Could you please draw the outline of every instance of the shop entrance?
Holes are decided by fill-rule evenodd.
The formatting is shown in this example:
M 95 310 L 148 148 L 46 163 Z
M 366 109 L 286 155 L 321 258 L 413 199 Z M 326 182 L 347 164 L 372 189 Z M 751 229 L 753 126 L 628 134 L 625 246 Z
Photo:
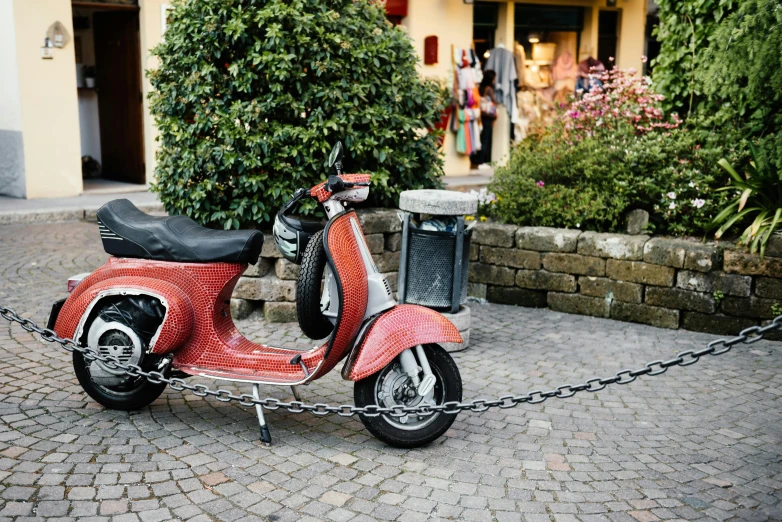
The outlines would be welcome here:
M 143 189 L 146 181 L 144 160 L 142 76 L 140 58 L 139 25 L 139 12 L 136 6 L 73 2 L 74 29 L 82 147 L 82 171 L 86 191 L 94 190 L 119 192 Z
M 620 23 L 620 11 L 601 10 L 599 13 L 598 36 L 598 60 L 610 68 L 612 66 L 610 60 L 612 57 L 615 61 L 617 54 L 617 46 Z

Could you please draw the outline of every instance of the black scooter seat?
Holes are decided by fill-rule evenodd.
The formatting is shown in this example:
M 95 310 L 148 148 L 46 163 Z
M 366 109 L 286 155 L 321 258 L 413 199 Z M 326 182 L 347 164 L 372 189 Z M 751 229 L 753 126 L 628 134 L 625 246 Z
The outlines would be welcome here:
M 256 263 L 261 252 L 264 238 L 262 233 L 256 230 L 216 230 L 203 227 L 187 216 L 154 217 L 143 212 L 127 199 L 118 199 L 105 204 L 97 212 L 101 236 L 106 253 L 116 256 L 165 261 L 205 263 L 211 262 Z

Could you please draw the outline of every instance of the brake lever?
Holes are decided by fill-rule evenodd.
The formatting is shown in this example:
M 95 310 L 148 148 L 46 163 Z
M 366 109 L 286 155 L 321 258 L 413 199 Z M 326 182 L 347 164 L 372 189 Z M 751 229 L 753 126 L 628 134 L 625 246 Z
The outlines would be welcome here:
M 289 200 L 285 203 L 281 209 L 283 213 L 287 212 L 290 208 L 304 196 L 308 196 L 310 191 L 308 189 L 298 188 L 293 194 Z

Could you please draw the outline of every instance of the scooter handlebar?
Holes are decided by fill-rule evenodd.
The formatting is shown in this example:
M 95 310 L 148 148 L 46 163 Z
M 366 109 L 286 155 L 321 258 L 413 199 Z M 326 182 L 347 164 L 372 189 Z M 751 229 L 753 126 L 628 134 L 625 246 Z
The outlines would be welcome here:
M 357 187 L 366 187 L 370 186 L 371 182 L 350 182 L 346 181 L 339 176 L 335 175 L 330 175 L 325 185 L 325 189 L 333 194 L 339 192 Z

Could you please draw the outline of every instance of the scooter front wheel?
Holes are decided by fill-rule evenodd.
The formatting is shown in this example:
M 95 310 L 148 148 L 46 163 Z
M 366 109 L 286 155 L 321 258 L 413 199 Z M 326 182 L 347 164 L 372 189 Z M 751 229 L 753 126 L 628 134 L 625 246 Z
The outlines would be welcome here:
M 373 405 L 384 407 L 402 406 L 439 405 L 452 401 L 462 401 L 462 384 L 459 370 L 450 355 L 440 345 L 430 344 L 423 347 L 431 369 L 436 379 L 433 389 L 422 398 L 417 394 L 410 377 L 403 370 L 398 357 L 380 371 L 354 384 L 354 399 L 357 406 L 362 407 Z M 409 414 L 401 417 L 386 415 L 371 417 L 359 414 L 362 423 L 375 437 L 392 446 L 400 448 L 414 448 L 428 444 L 443 435 L 454 422 L 456 415 L 439 412 L 428 415 Z

